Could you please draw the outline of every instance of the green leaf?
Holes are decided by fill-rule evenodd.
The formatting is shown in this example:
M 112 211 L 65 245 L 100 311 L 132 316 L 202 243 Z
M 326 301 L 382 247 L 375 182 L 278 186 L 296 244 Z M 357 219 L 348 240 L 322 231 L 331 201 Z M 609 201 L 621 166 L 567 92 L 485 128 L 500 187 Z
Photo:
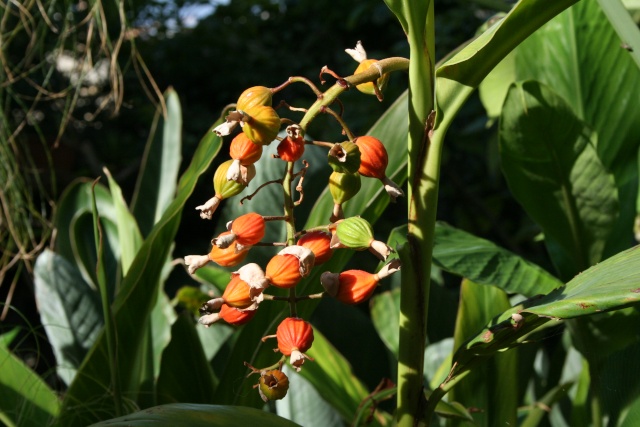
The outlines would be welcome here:
M 80 270 L 85 281 L 96 289 L 95 278 L 95 250 L 93 238 L 92 211 L 92 183 L 83 178 L 73 182 L 66 188 L 58 202 L 54 222 L 57 232 L 55 242 L 55 251 L 71 262 L 76 264 Z M 110 222 L 113 226 L 117 221 L 111 194 L 103 185 L 95 185 L 95 192 L 96 203 L 104 224 Z M 109 242 L 109 248 L 118 248 L 110 243 L 118 241 L 116 228 L 107 225 L 105 242 Z M 110 264 L 110 271 L 115 271 L 115 267 Z
M 298 424 L 307 427 L 344 427 L 344 422 L 339 414 L 328 404 L 323 399 L 311 384 L 287 365 L 286 365 L 283 370 L 289 379 L 289 391 L 284 398 L 275 402 L 277 414 Z
M 516 424 L 517 414 L 517 354 L 513 352 L 499 354 L 484 364 L 482 368 L 473 370 L 452 390 L 450 399 L 461 402 L 467 407 L 474 407 L 482 409 L 473 416 L 479 426 L 491 426 L 499 424 Z M 454 348 L 459 347 L 467 337 L 472 336 L 484 324 L 497 314 L 509 307 L 509 302 L 505 292 L 497 288 L 478 285 L 468 280 L 463 280 L 460 293 L 460 305 L 454 338 Z
M 546 294 L 563 285 L 560 281 L 538 266 L 487 240 L 478 237 L 443 223 L 437 223 L 435 233 L 435 243 L 433 255 L 433 262 L 442 269 L 469 279 L 478 284 L 491 285 L 498 287 L 509 293 L 519 293 L 529 297 L 540 294 Z
M 141 171 L 137 179 L 136 188 L 131 206 L 143 235 L 147 235 L 155 224 L 160 220 L 163 214 L 175 196 L 176 186 L 181 159 L 181 145 L 182 119 L 180 103 L 177 93 L 170 87 L 165 94 L 166 105 L 167 109 L 161 138 L 155 136 L 155 128 L 159 116 L 156 116 L 145 151 L 141 167 Z
M 63 257 L 47 249 L 38 256 L 34 269 L 35 295 L 39 308 L 41 321 L 44 327 L 56 358 L 57 372 L 66 384 L 71 384 L 77 370 L 102 329 L 103 323 L 99 294 L 84 281 L 78 270 Z
M 26 427 L 38 427 L 50 425 L 58 414 L 60 405 L 58 397 L 49 387 L 39 375 L 26 366 L 4 346 L 0 346 L 0 388 L 0 421 L 11 427 L 15 426 Z
M 181 425 L 192 427 L 218 427 L 241 426 L 282 427 L 294 427 L 299 425 L 268 412 L 252 408 L 228 406 L 181 403 L 163 405 L 151 408 L 118 418 L 93 424 L 92 427 L 120 426 L 125 427 L 145 427 L 149 426 L 170 427 Z
M 453 402 L 439 401 L 436 407 L 435 412 L 441 417 L 463 421 L 468 421 L 473 422 L 473 417 L 465 407 L 461 403 L 457 402 Z
M 487 323 L 482 331 L 470 339 L 456 351 L 453 361 L 456 367 L 450 372 L 453 378 L 467 370 L 481 359 L 517 345 L 525 335 L 552 319 L 557 320 L 575 318 L 636 305 L 640 299 L 640 272 L 637 267 L 640 260 L 640 247 L 634 247 L 602 262 L 578 275 L 565 286 L 543 297 L 529 299 L 497 316 Z
M 157 385 L 158 403 L 186 402 L 199 403 L 211 402 L 217 382 L 206 357 L 195 329 L 194 321 L 188 313 L 184 312 L 183 315 L 179 316 L 171 328 L 171 342 L 162 354 L 162 363 Z
M 18 334 L 19 334 L 20 330 L 18 327 L 14 327 L 14 328 L 0 335 L 0 347 L 7 348 L 11 344 Z
M 108 169 L 104 168 L 103 171 L 107 177 L 114 206 L 120 251 L 120 259 L 123 276 L 126 274 L 134 258 L 142 243 L 142 237 L 136 221 L 132 214 L 130 213 L 118 184 L 112 177 Z
M 512 193 L 527 212 L 542 228 L 547 239 L 557 242 L 566 257 L 572 261 L 571 270 L 574 274 L 600 261 L 606 240 L 615 222 L 618 212 L 617 192 L 612 174 L 607 172 L 597 155 L 589 129 L 574 115 L 570 107 L 558 96 L 547 87 L 536 82 L 531 81 L 512 85 L 507 96 L 500 123 L 500 146 L 503 170 Z M 565 275 L 568 269 L 558 266 Z
M 371 318 L 376 329 L 380 337 L 389 350 L 397 357 L 399 346 L 399 338 L 398 334 L 400 307 L 400 289 L 397 288 L 392 290 L 376 294 L 371 300 Z
M 208 131 L 197 148 L 190 165 L 179 182 L 177 195 L 142 245 L 121 285 L 121 288 L 113 305 L 113 310 L 118 340 L 117 355 L 125 399 L 135 399 L 139 386 L 137 369 L 142 352 L 146 328 L 140 327 L 148 322 L 150 314 L 160 282 L 162 268 L 158 266 L 158 260 L 163 261 L 167 258 L 180 222 L 182 210 L 193 190 L 200 175 L 205 172 L 219 150 L 221 141 L 214 133 Z M 110 382 L 110 374 L 107 368 L 107 344 L 105 334 L 101 334 L 82 365 L 77 376 L 66 393 L 60 422 L 68 426 L 85 425 L 98 419 L 115 415 L 112 402 L 109 396 Z M 81 404 L 88 401 L 94 402 L 90 407 Z
M 313 385 L 320 395 L 324 399 L 334 408 L 338 411 L 345 421 L 350 421 L 354 419 L 360 404 L 369 394 L 366 388 L 353 374 L 348 362 L 317 329 L 314 329 L 314 342 L 310 350 L 305 353 L 315 361 L 305 363 L 300 374 Z
M 448 59 L 436 71 L 436 119 L 434 128 L 435 138 L 443 138 L 456 113 L 479 84 L 500 61 L 512 50 L 544 24 L 578 0 L 522 0 L 517 3 L 506 16 Z
M 516 80 L 534 79 L 550 85 L 572 108 L 578 117 L 598 134 L 597 152 L 604 165 L 616 175 L 617 183 L 621 185 L 635 174 L 631 168 L 640 143 L 637 137 L 640 132 L 640 71 L 630 52 L 623 48 L 621 40 L 598 4 L 604 4 L 620 20 L 620 25 L 628 25 L 616 6 L 617 0 L 598 1 L 594 0 L 583 0 L 542 28 L 518 48 Z
M 574 384 L 571 382 L 560 384 L 552 388 L 539 400 L 529 409 L 525 419 L 521 422 L 520 427 L 534 427 L 538 426 L 544 417 L 548 415 L 549 409 L 555 404 L 566 396 L 569 390 Z

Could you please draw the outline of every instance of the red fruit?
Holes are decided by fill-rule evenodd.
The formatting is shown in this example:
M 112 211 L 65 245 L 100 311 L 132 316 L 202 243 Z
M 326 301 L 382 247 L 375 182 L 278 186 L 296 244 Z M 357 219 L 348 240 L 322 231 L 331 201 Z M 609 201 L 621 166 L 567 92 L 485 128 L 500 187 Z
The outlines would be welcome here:
M 283 255 L 275 255 L 268 263 L 265 270 L 265 275 L 268 281 L 274 286 L 282 288 L 292 288 L 298 284 L 302 277 L 300 270 L 300 261 L 296 256 L 289 254 Z
M 239 133 L 232 141 L 230 147 L 230 157 L 235 160 L 240 160 L 240 163 L 245 166 L 252 164 L 259 160 L 262 154 L 262 146 L 254 143 L 243 133 Z
M 278 348 L 283 355 L 290 356 L 294 350 L 304 352 L 311 348 L 314 338 L 312 326 L 307 322 L 299 318 L 290 317 L 283 320 L 278 327 L 276 332 L 276 336 L 278 343 Z
M 363 176 L 376 178 L 382 180 L 386 177 L 386 168 L 388 164 L 388 155 L 385 147 L 380 140 L 371 136 L 362 136 L 355 139 L 355 143 L 359 147 L 361 155 L 361 160 L 360 167 L 358 171 Z
M 253 318 L 257 312 L 257 310 L 248 310 L 242 311 L 228 305 L 227 304 L 223 304 L 220 309 L 219 313 L 219 317 L 226 322 L 231 325 L 237 326 L 245 324 Z
M 248 249 L 238 250 L 236 242 L 232 242 L 227 248 L 222 249 L 215 245 L 214 244 L 208 256 L 210 260 L 221 266 L 228 267 L 237 265 L 245 259 L 248 253 Z M 231 234 L 229 231 L 221 233 L 220 237 Z
M 285 137 L 279 144 L 277 148 L 278 156 L 283 160 L 289 162 L 294 162 L 298 160 L 303 155 L 305 148 L 304 140 L 301 137 L 298 141 L 290 137 Z
M 231 228 L 231 232 L 236 235 L 236 242 L 244 246 L 254 245 L 259 242 L 264 237 L 266 225 L 264 219 L 261 215 L 252 212 L 241 216 L 235 219 L 232 223 Z
M 329 260 L 333 254 L 333 249 L 330 248 L 331 234 L 327 232 L 317 230 L 317 231 L 308 232 L 298 240 L 297 245 L 305 247 L 311 250 L 315 256 L 315 265 L 321 264 Z

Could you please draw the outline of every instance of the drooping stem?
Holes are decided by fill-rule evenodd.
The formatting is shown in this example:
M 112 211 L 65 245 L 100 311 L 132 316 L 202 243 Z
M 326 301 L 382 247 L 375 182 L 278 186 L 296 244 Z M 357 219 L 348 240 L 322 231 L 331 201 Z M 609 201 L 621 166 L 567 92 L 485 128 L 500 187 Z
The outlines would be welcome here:
M 287 165 L 284 177 L 282 181 L 284 204 L 284 216 L 287 218 L 285 222 L 286 226 L 286 239 L 287 245 L 294 245 L 296 232 L 295 226 L 294 209 L 294 204 L 292 194 L 292 183 L 294 176 L 294 162 L 287 162 Z M 297 317 L 296 299 L 295 286 L 289 289 L 289 295 L 290 317 Z
M 426 345 L 427 321 L 433 240 L 435 225 L 441 152 L 441 145 L 431 140 L 431 129 L 433 124 L 435 68 L 435 41 L 433 11 L 433 1 L 428 0 L 419 7 L 415 7 L 407 24 L 410 49 L 409 84 L 408 188 L 408 244 L 399 252 L 403 263 L 401 289 L 398 376 L 397 415 L 398 426 L 411 427 L 429 423 L 429 418 L 425 417 L 426 404 L 423 387 L 424 349 Z

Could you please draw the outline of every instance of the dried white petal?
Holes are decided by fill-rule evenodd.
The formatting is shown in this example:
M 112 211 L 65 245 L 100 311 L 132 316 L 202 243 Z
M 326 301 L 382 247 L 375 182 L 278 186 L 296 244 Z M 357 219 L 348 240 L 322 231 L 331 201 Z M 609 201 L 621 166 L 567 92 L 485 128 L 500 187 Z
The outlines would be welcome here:
M 295 368 L 298 373 L 304 363 L 304 362 L 307 357 L 306 355 L 298 350 L 293 350 L 291 353 L 290 357 L 290 361 L 291 365 Z
M 334 206 L 332 214 L 330 218 L 330 222 L 336 222 L 339 220 L 344 219 L 344 213 L 341 204 L 335 203 L 334 202 Z
M 234 159 L 229 167 L 227 171 L 226 177 L 228 181 L 234 181 L 239 182 L 240 177 L 241 175 L 240 173 L 241 163 L 239 159 Z
M 254 164 L 250 164 L 252 165 L 241 165 L 240 170 L 240 178 L 238 182 L 246 186 L 250 183 L 251 180 L 255 177 L 256 173 L 256 169 Z
M 329 296 L 336 297 L 339 286 L 339 273 L 333 273 L 328 271 L 323 273 L 322 274 L 320 280 L 321 284 Z
M 373 240 L 370 245 L 369 250 L 381 260 L 386 260 L 387 258 L 393 250 L 393 249 L 381 241 Z
M 236 238 L 237 237 L 235 233 L 231 232 L 232 233 L 221 235 L 211 241 L 216 245 L 216 246 L 222 249 L 228 248 L 233 242 Z
M 382 181 L 384 185 L 384 187 L 390 197 L 392 202 L 395 202 L 397 197 L 404 197 L 404 193 L 400 187 L 394 182 L 387 177 L 385 177 Z
M 219 313 L 211 313 L 213 314 L 209 314 L 201 316 L 198 320 L 198 322 L 206 327 L 207 327 L 221 319 Z
M 211 313 L 216 310 L 219 310 L 221 307 L 225 302 L 223 298 L 219 297 L 218 298 L 214 298 L 210 300 L 203 304 L 202 310 L 204 309 L 207 313 Z
M 286 247 L 277 254 L 284 255 L 288 254 L 293 255 L 299 260 L 299 272 L 303 277 L 309 274 L 314 265 L 315 261 L 315 254 L 308 248 L 296 245 L 292 245 Z
M 184 257 L 184 263 L 188 266 L 188 270 L 189 274 L 194 274 L 196 270 L 202 267 L 207 264 L 210 260 L 208 255 L 189 255 Z
M 263 271 L 259 265 L 255 263 L 249 263 L 240 268 L 237 272 L 233 273 L 239 275 L 241 280 L 245 282 L 252 288 L 260 289 L 260 290 L 264 289 L 268 286 L 268 282 Z
M 200 217 L 204 219 L 211 219 L 213 214 L 220 203 L 221 199 L 215 196 L 210 199 L 202 205 L 196 207 L 196 210 L 200 210 Z
M 230 121 L 226 121 L 221 124 L 215 128 L 214 128 L 213 132 L 215 132 L 219 137 L 229 135 L 238 123 L 238 121 L 232 120 Z
M 401 266 L 401 263 L 399 259 L 394 259 L 384 266 L 381 269 L 377 274 L 378 280 L 379 280 L 383 279 L 400 270 Z
M 361 41 L 358 41 L 356 45 L 355 49 L 345 49 L 345 52 L 350 55 L 353 59 L 360 63 L 361 62 L 367 59 L 367 55 L 365 50 L 362 45 Z

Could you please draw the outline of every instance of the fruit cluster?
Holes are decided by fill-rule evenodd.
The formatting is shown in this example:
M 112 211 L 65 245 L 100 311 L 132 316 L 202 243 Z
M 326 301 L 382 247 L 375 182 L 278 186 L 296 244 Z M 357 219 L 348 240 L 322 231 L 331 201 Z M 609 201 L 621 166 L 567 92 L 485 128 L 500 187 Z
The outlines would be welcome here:
M 220 320 L 232 325 L 241 325 L 251 320 L 262 303 L 268 300 L 289 302 L 291 314 L 280 323 L 274 335 L 262 339 L 275 337 L 282 357 L 275 365 L 259 370 L 248 365 L 252 371 L 260 374 L 259 391 L 264 400 L 283 398 L 287 391 L 289 381 L 281 370 L 286 359 L 298 371 L 309 357 L 304 353 L 312 347 L 314 333 L 310 323 L 297 317 L 295 306 L 298 301 L 328 295 L 348 304 L 359 304 L 370 297 L 382 279 L 399 270 L 400 262 L 394 258 L 375 274 L 359 270 L 349 270 L 338 273 L 324 272 L 319 280 L 325 292 L 311 295 L 296 295 L 296 287 L 313 269 L 329 260 L 336 249 L 368 250 L 382 260 L 387 260 L 393 250 L 383 242 L 375 239 L 372 226 L 362 217 L 344 217 L 343 205 L 360 191 L 362 176 L 379 179 L 392 199 L 403 195 L 402 190 L 386 176 L 388 157 L 384 143 L 372 136 L 354 137 L 339 116 L 331 112 L 329 105 L 334 100 L 325 98 L 311 82 L 303 78 L 290 78 L 284 85 L 272 89 L 261 86 L 249 88 L 240 95 L 235 108 L 214 131 L 220 136 L 230 135 L 239 124 L 242 131 L 233 137 L 229 149 L 230 159 L 219 166 L 213 177 L 214 197 L 196 208 L 203 219 L 211 219 L 220 202 L 241 193 L 256 175 L 255 163 L 261 158 L 263 147 L 277 140 L 277 158 L 287 164 L 284 178 L 276 182 L 283 187 L 284 216 L 269 217 L 253 212 L 238 217 L 227 224 L 227 230 L 212 240 L 212 248 L 208 254 L 186 256 L 184 260 L 191 274 L 211 261 L 228 268 L 242 263 L 253 246 L 270 244 L 285 246 L 263 268 L 255 263 L 244 264 L 233 273 L 222 295 L 205 302 L 200 309 L 200 323 L 207 327 Z M 334 204 L 328 224 L 308 230 L 296 231 L 293 216 L 294 203 L 291 194 L 291 184 L 296 177 L 301 177 L 297 188 L 299 192 L 304 171 L 294 172 L 295 162 L 303 157 L 306 145 L 317 145 L 328 148 L 327 161 L 333 172 L 328 181 Z M 312 87 L 318 98 L 314 105 L 322 105 L 322 109 L 310 107 L 301 122 L 295 124 L 289 119 L 281 119 L 272 103 L 273 95 L 292 82 L 303 82 Z M 331 143 L 306 140 L 304 134 L 306 126 L 317 112 L 328 112 L 336 117 L 348 137 L 347 141 Z M 285 221 L 287 228 L 287 242 L 263 242 L 267 221 Z M 364 92 L 379 95 L 388 75 L 356 87 Z M 270 287 L 289 289 L 289 298 L 277 297 L 264 292 Z M 364 61 L 370 66 L 376 60 L 366 60 L 359 56 L 361 64 L 356 73 L 361 72 Z M 278 137 L 281 127 L 286 124 L 286 136 Z M 355 53 L 365 53 L 359 42 Z

